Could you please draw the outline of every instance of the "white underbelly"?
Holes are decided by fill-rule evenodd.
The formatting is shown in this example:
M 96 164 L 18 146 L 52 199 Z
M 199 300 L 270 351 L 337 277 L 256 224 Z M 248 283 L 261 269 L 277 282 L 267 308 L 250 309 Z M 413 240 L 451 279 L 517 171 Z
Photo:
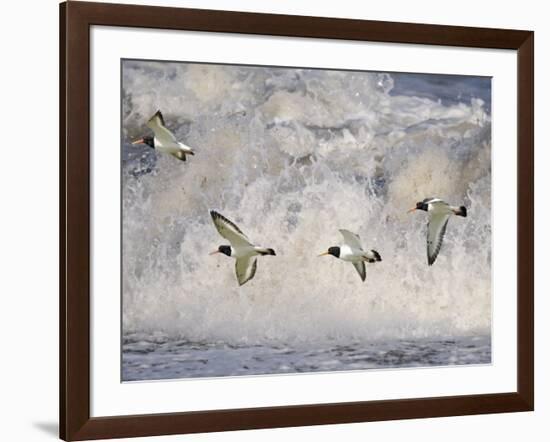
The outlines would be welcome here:
M 252 247 L 246 247 L 232 248 L 232 256 L 235 258 L 239 258 L 250 257 L 258 254 L 256 250 L 251 246 Z
M 449 205 L 441 203 L 437 204 L 433 204 L 428 206 L 428 212 L 433 215 L 442 215 L 451 214 L 453 213 Z
M 349 262 L 359 262 L 364 260 L 363 253 L 365 253 L 359 250 L 356 250 L 346 246 L 342 246 L 340 252 L 340 259 Z
M 179 152 L 181 150 L 179 145 L 174 143 L 166 143 L 164 144 L 157 139 L 155 139 L 155 148 L 159 151 L 165 153 L 171 154 L 175 154 Z

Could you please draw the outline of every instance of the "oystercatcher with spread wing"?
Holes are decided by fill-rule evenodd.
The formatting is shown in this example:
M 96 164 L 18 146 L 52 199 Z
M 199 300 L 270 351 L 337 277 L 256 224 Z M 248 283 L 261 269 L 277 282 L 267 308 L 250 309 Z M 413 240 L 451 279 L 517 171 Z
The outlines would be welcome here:
M 275 251 L 271 248 L 264 248 L 253 245 L 243 232 L 232 222 L 216 211 L 211 210 L 210 213 L 215 226 L 219 234 L 224 238 L 229 241 L 230 245 L 220 245 L 211 255 L 219 253 L 236 259 L 235 269 L 238 282 L 241 286 L 252 279 L 256 273 L 257 265 L 257 256 L 262 256 L 269 255 L 276 256 Z

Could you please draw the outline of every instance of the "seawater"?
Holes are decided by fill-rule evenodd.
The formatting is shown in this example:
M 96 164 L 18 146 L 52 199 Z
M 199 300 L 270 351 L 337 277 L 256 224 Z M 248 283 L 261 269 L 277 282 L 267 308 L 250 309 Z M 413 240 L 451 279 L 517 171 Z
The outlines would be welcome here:
M 122 223 L 123 231 L 122 274 L 123 380 L 149 379 L 485 363 L 491 363 L 491 142 L 490 80 L 485 78 L 176 63 L 126 60 L 122 65 Z M 216 231 L 208 213 L 213 207 L 238 224 L 254 243 L 276 249 L 277 257 L 260 257 L 255 278 L 240 288 L 234 275 L 234 259 L 207 254 L 226 242 Z M 429 268 L 426 258 L 426 213 L 404 213 L 418 201 L 431 195 L 468 208 L 468 218 L 451 218 L 437 262 Z M 160 108 L 170 129 L 197 153 L 185 163 L 129 143 L 149 132 L 144 122 Z M 329 257 L 317 258 L 318 254 L 341 242 L 340 227 L 360 234 L 365 249 L 376 248 L 384 261 L 367 266 L 367 280 L 363 284 L 351 265 Z

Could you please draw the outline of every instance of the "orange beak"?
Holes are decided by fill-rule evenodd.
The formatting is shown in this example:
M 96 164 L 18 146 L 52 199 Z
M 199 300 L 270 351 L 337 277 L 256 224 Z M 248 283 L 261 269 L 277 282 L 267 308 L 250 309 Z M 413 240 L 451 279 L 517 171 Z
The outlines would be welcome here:
M 209 255 L 213 255 L 221 252 L 218 251 L 220 250 L 216 250 L 210 253 L 209 254 Z
M 145 144 L 143 138 L 136 140 L 132 142 L 132 145 L 143 144 Z
M 319 255 L 318 256 L 318 257 L 325 256 L 331 254 L 327 251 L 323 253 Z
M 418 209 L 415 207 L 412 208 L 407 211 L 407 213 L 410 213 Z

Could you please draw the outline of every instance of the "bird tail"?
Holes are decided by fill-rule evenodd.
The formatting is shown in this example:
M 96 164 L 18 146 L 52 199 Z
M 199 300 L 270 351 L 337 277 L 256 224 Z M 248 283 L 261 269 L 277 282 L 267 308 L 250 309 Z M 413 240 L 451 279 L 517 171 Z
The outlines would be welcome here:
M 453 208 L 453 211 L 456 215 L 464 217 L 467 217 L 467 210 L 465 206 L 461 206 L 457 208 Z
M 382 259 L 380 255 L 376 250 L 373 249 L 370 251 L 374 254 L 376 262 L 377 261 L 382 261 Z
M 195 155 L 195 153 L 192 148 L 188 146 L 183 143 L 179 142 L 180 152 L 181 152 L 185 155 Z
M 267 255 L 276 256 L 274 249 L 270 248 L 258 248 L 257 251 L 260 255 L 264 256 Z

